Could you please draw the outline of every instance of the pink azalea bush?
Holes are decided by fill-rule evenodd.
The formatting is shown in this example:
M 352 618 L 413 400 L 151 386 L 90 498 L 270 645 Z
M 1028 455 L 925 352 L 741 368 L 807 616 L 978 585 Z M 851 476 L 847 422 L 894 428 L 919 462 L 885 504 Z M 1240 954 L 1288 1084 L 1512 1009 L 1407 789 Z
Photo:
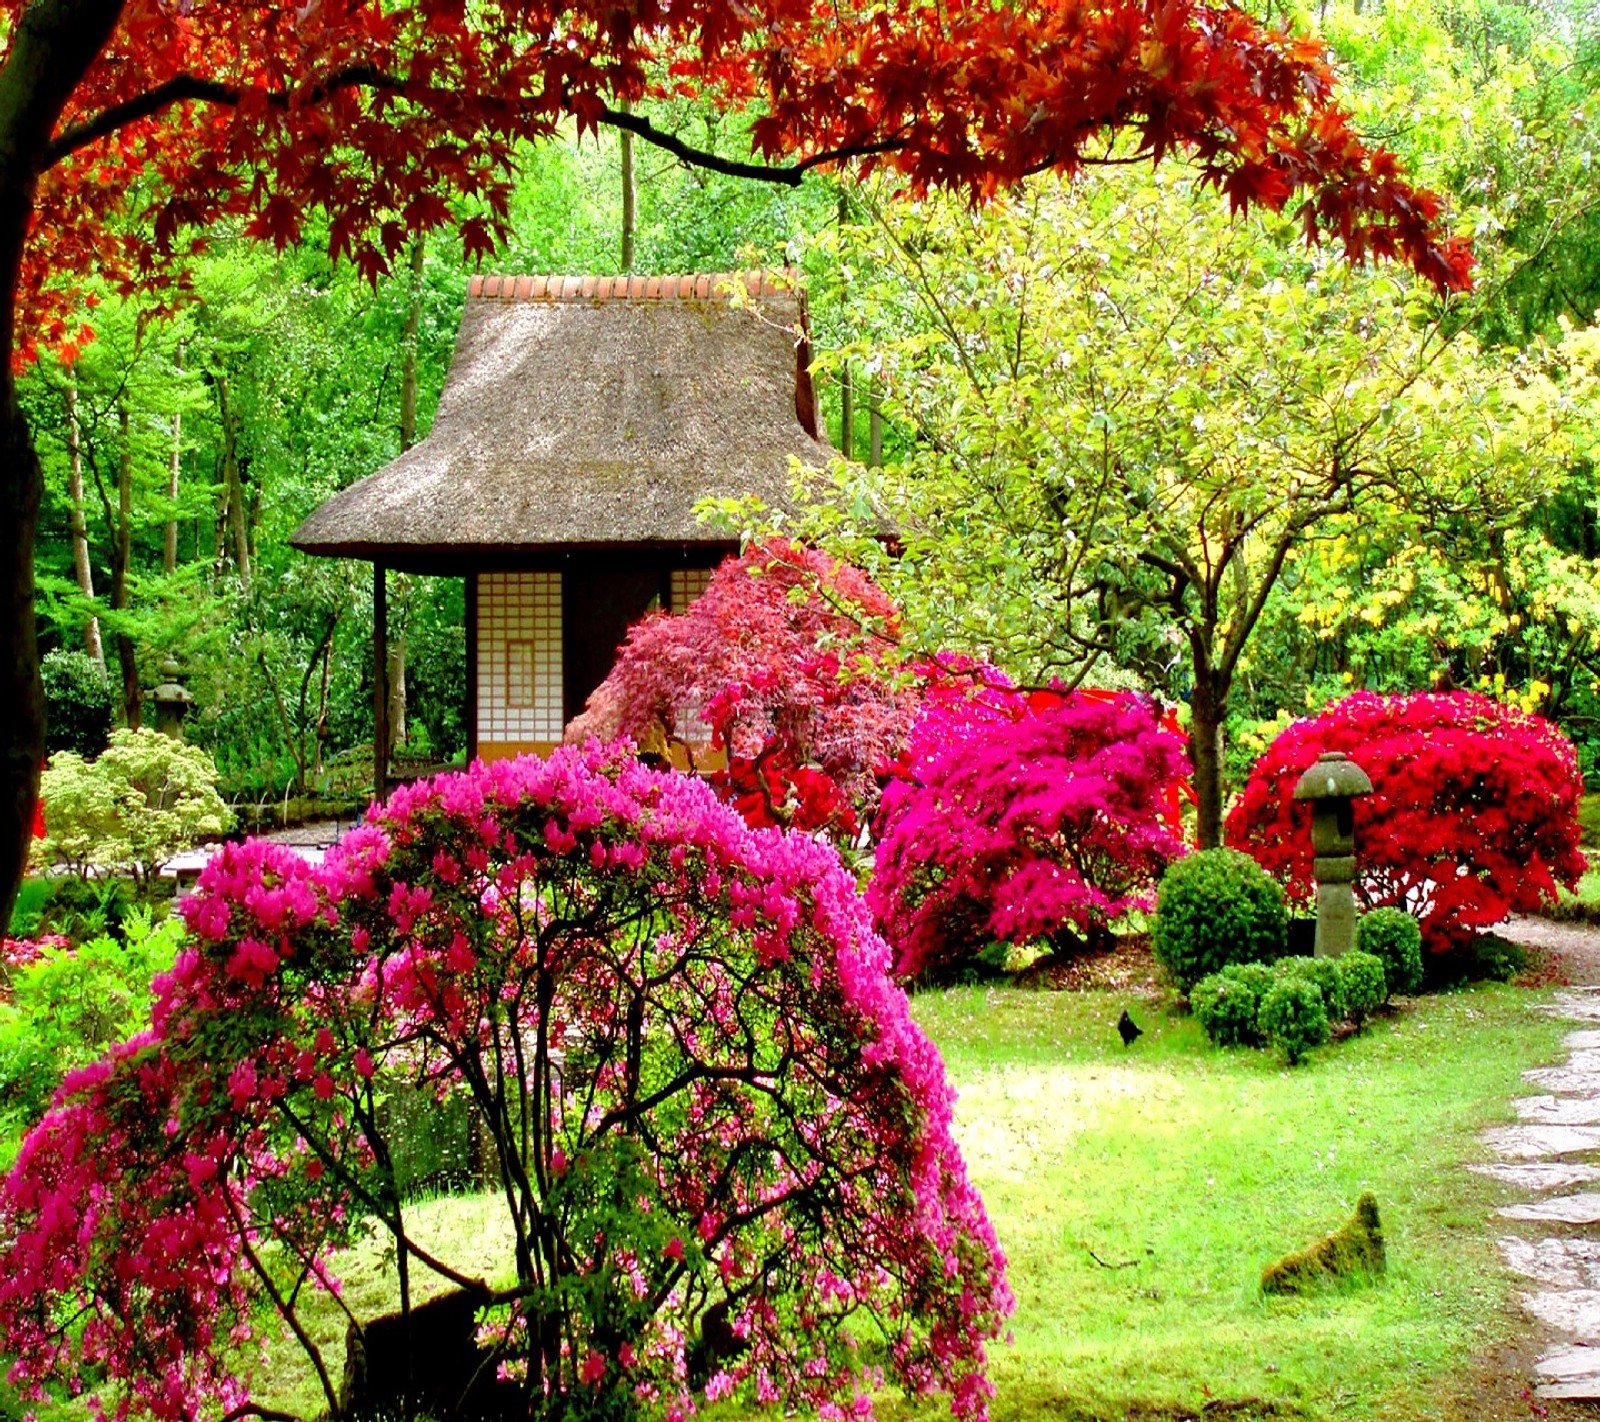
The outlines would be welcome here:
M 999 671 L 949 661 L 929 670 L 927 695 L 905 759 L 884 795 L 869 904 L 896 954 L 895 972 L 905 978 L 944 976 L 992 942 L 1021 944 L 1043 938 L 1066 947 L 1069 935 L 1093 939 L 1131 908 L 1149 906 L 1164 867 L 1184 852 L 1169 808 L 1173 791 L 1188 769 L 1181 738 L 1162 728 L 1157 704 L 1139 695 L 1016 691 Z
M 877 812 L 880 773 L 902 752 L 917 700 L 888 670 L 899 636 L 898 612 L 883 592 L 861 571 L 821 552 L 777 540 L 725 561 L 693 604 L 680 614 L 655 613 L 632 628 L 609 675 L 568 730 L 568 741 L 626 736 L 648 748 L 679 751 L 712 769 L 711 782 L 754 825 L 822 829 L 850 838 Z
M 540 760 L 503 762 L 399 790 L 317 868 L 260 841 L 224 849 L 183 908 L 193 942 L 158 983 L 152 1028 L 67 1080 L 0 1192 L 0 1347 L 17 1358 L 12 1379 L 35 1396 L 53 1378 L 76 1390 L 102 1374 L 116 1391 L 115 1411 L 176 1420 L 230 1412 L 248 1401 L 233 1366 L 269 1301 L 302 1339 L 333 1410 L 338 1370 L 298 1328 L 305 1294 L 337 1290 L 336 1252 L 373 1223 L 390 1237 L 403 1272 L 424 1265 L 464 1287 L 483 1287 L 456 1263 L 430 1254 L 409 1232 L 380 1101 L 397 1086 L 466 1099 L 494 1144 L 515 1235 L 514 1286 L 498 1291 L 480 1325 L 497 1367 L 539 1409 L 687 1417 L 699 1405 L 685 1362 L 708 1309 L 720 1306 L 741 1346 L 705 1383 L 704 1394 L 815 1408 L 833 1422 L 866 1414 L 881 1383 L 950 1394 L 955 1416 L 982 1418 L 986 1410 L 985 1348 L 1011 1307 L 1001 1252 L 951 1135 L 951 1093 L 941 1061 L 888 976 L 888 952 L 833 850 L 805 836 L 750 830 L 703 785 L 594 743 Z

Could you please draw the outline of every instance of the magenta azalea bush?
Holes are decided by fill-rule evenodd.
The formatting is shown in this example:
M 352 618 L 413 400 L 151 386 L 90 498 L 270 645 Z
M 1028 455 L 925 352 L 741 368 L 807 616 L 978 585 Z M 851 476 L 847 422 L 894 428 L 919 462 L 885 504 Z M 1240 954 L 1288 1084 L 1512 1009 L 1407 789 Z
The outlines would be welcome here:
M 1180 737 L 1162 728 L 1157 704 L 1136 694 L 1020 693 L 995 669 L 950 666 L 944 675 L 931 675 L 923 711 L 913 728 L 909 753 L 884 796 L 869 904 L 896 954 L 895 972 L 905 978 L 944 976 L 992 942 L 1025 943 L 1044 938 L 1065 947 L 1068 933 L 1092 939 L 1129 909 L 1149 906 L 1164 868 L 1184 852 L 1170 808 L 1174 789 L 1189 770 Z
M 158 984 L 152 1028 L 68 1079 L 0 1194 L 0 1347 L 17 1358 L 12 1377 L 35 1395 L 54 1379 L 77 1391 L 104 1377 L 119 1416 L 136 1409 L 173 1422 L 245 1408 L 247 1390 L 233 1370 L 269 1308 L 299 1337 L 335 1411 L 339 1372 L 300 1325 L 307 1295 L 337 1292 L 337 1251 L 374 1225 L 391 1239 L 403 1278 L 421 1266 L 490 1297 L 480 1333 L 501 1376 L 521 1388 L 529 1412 L 686 1417 L 704 1394 L 815 1408 L 830 1420 L 870 1414 L 872 1392 L 890 1380 L 914 1392 L 947 1391 L 960 1418 L 986 1414 L 985 1347 L 1012 1306 L 995 1237 L 950 1133 L 952 1096 L 941 1061 L 888 976 L 888 952 L 832 850 L 804 836 L 751 831 L 703 785 L 594 743 L 401 789 L 318 868 L 260 841 L 224 850 L 183 908 L 193 941 Z M 498 1292 L 415 1240 L 399 1190 L 381 1102 L 400 1086 L 466 1100 L 491 1140 L 515 1239 Z M 685 1361 L 714 1308 L 738 1340 L 696 1394 Z

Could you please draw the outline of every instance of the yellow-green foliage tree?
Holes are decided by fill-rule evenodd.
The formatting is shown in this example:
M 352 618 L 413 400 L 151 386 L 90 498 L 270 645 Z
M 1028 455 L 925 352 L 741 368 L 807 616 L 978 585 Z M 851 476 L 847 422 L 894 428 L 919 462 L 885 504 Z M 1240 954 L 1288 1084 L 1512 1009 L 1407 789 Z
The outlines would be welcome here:
M 59 752 L 41 777 L 47 834 L 34 851 L 38 862 L 63 866 L 84 875 L 94 869 L 129 873 L 145 884 L 175 855 L 198 842 L 225 833 L 233 818 L 216 790 L 216 770 L 205 751 L 149 729 L 134 731 L 114 731 L 107 749 L 91 762 L 71 752 Z
M 874 368 L 906 452 L 884 470 L 835 469 L 817 528 L 882 580 L 933 644 L 987 650 L 1025 676 L 1078 676 L 1111 662 L 1189 703 L 1201 843 L 1219 842 L 1222 799 L 1219 734 L 1245 653 L 1279 584 L 1322 537 L 1352 526 L 1399 523 L 1423 533 L 1441 521 L 1504 520 L 1529 507 L 1568 464 L 1596 381 L 1593 341 L 1573 339 L 1557 363 L 1541 349 L 1510 356 L 1483 351 L 1468 334 L 1451 335 L 1436 304 L 1391 270 L 1351 269 L 1330 253 L 1293 250 L 1271 220 L 1234 220 L 1199 201 L 1184 174 L 1132 170 L 1090 187 L 1044 182 L 979 214 L 955 202 L 878 203 L 874 222 L 845 234 L 843 254 L 867 328 L 852 357 Z M 875 538 L 886 521 L 897 529 L 901 557 L 887 557 Z

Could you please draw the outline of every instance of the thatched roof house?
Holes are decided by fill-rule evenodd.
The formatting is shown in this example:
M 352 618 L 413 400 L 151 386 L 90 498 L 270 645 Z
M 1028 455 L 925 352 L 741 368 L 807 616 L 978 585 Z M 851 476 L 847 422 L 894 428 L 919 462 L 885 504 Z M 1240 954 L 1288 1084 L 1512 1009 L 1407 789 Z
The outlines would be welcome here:
M 693 516 L 695 502 L 707 496 L 755 493 L 780 508 L 787 502 L 789 460 L 824 463 L 832 452 L 818 441 L 799 296 L 780 277 L 742 274 L 672 278 L 480 277 L 472 280 L 448 378 L 430 434 L 398 459 L 322 504 L 300 525 L 290 542 L 309 553 L 380 561 L 396 569 L 446 573 L 539 552 L 698 545 L 717 542 Z
M 474 752 L 491 756 L 549 747 L 606 673 L 626 625 L 654 604 L 682 606 L 734 544 L 695 520 L 693 508 L 703 497 L 754 494 L 780 509 L 786 504 L 791 460 L 822 464 L 833 452 L 818 439 L 802 301 L 787 275 L 750 273 L 676 277 L 479 277 L 472 280 L 451 366 L 430 434 L 398 459 L 320 505 L 297 529 L 290 542 L 307 553 L 373 561 L 377 571 L 376 640 L 385 642 L 383 574 L 386 569 L 466 576 Z M 386 711 L 379 709 L 378 740 L 387 742 Z

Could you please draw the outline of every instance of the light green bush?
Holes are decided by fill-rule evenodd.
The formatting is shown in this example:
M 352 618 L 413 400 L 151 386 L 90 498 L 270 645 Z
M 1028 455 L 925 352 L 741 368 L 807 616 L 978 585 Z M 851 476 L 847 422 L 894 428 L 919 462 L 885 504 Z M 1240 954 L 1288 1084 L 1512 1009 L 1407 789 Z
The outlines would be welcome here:
M 1231 964 L 1275 960 L 1284 951 L 1286 927 L 1282 889 L 1247 855 L 1230 848 L 1202 850 L 1174 863 L 1166 872 L 1158 889 L 1157 917 L 1152 939 L 1153 953 L 1186 993 L 1203 978 Z
M 1355 947 L 1379 958 L 1383 965 L 1387 993 L 1407 995 L 1417 992 L 1423 980 L 1420 927 L 1410 914 L 1397 907 L 1382 907 L 1368 910 L 1356 922 Z
M 204 839 L 222 834 L 231 824 L 231 813 L 216 791 L 217 770 L 204 750 L 148 729 L 115 731 L 106 750 L 92 762 L 66 750 L 53 757 L 41 780 L 47 836 L 34 851 L 43 863 L 64 866 L 84 875 L 93 868 L 126 872 L 147 883 L 172 856 Z

